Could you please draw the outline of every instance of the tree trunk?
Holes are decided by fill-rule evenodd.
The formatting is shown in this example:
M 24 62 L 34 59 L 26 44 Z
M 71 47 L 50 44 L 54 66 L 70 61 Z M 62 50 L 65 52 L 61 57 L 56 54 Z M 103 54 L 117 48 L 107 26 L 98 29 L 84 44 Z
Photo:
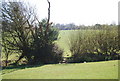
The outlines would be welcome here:
M 19 58 L 14 64 L 17 65 L 20 60 L 25 56 L 23 55 L 22 54 Z

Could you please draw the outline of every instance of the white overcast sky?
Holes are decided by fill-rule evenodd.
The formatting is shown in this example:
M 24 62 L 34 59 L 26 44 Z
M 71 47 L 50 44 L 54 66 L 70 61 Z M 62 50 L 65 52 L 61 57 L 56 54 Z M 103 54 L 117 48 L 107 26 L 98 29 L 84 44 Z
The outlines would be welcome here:
M 51 21 L 55 23 L 67 24 L 68 23 L 74 23 L 78 25 L 93 25 L 98 23 L 99 24 L 107 24 L 116 23 L 117 25 L 118 21 L 118 3 L 120 0 L 49 0 L 51 3 Z M 36 8 L 39 18 L 42 19 L 46 17 L 47 17 L 47 13 L 48 5 L 47 0 L 25 0 L 27 1 L 31 4 L 36 6 Z

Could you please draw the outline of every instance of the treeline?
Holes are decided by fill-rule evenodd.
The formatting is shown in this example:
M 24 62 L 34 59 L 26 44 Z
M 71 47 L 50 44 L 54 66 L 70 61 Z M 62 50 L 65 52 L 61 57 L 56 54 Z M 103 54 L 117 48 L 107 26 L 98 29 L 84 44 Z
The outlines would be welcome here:
M 105 28 L 105 26 L 113 27 L 117 27 L 117 25 L 115 24 L 109 24 L 111 25 L 106 24 L 100 25 L 102 24 L 97 24 L 90 26 L 80 25 L 76 25 L 73 23 L 66 24 L 62 24 L 56 23 L 58 24 L 54 24 L 54 27 L 58 28 L 60 30 L 76 30 L 80 29 L 84 30 L 89 29 L 98 30 L 96 29 L 101 29 Z
M 72 58 L 68 61 L 71 62 L 88 62 L 101 61 L 116 60 L 120 59 L 120 49 L 118 44 L 119 42 L 120 37 L 119 39 L 118 34 L 118 27 L 105 26 L 105 27 L 102 28 L 104 29 L 96 30 L 89 30 L 91 29 L 85 30 L 75 30 L 71 35 L 69 43 L 71 54 L 72 52 Z

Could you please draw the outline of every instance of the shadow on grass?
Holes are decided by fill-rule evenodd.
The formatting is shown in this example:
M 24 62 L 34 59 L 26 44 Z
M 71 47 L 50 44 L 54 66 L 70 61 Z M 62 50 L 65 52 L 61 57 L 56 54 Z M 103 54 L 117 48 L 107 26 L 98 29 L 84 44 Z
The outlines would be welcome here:
M 13 66 L 2 67 L 2 75 L 7 73 L 11 73 L 12 72 L 18 70 L 29 68 L 40 67 L 44 65 L 45 64 L 40 64 L 42 65 L 21 65 L 15 66 L 11 65 Z

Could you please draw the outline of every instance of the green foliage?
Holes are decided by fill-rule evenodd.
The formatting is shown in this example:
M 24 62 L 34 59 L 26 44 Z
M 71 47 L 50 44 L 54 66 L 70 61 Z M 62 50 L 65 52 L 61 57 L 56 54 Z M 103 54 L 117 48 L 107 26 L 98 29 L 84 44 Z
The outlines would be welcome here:
M 71 35 L 70 44 L 69 42 L 70 46 L 70 50 L 72 54 L 73 60 L 72 58 L 73 62 L 77 62 L 92 61 L 96 61 L 111 60 L 119 59 L 120 55 L 119 54 L 120 51 L 118 45 L 118 36 L 117 27 L 113 27 L 107 26 L 108 27 L 101 29 L 103 30 L 85 30 L 86 32 L 77 31 L 76 33 L 72 34 Z
M 3 46 L 4 48 L 7 47 L 6 49 L 10 51 L 14 52 L 18 54 L 18 60 L 16 60 L 15 64 L 19 64 L 19 61 L 24 58 L 27 60 L 27 64 L 31 64 L 52 63 L 58 63 L 62 58 L 62 50 L 60 50 L 54 42 L 57 38 L 59 33 L 58 30 L 53 27 L 51 22 L 50 24 L 48 21 L 48 19 L 43 19 L 41 22 L 37 19 L 33 9 L 28 6 L 28 9 L 27 6 L 24 6 L 24 3 L 14 2 L 7 2 L 9 3 L 4 3 L 3 6 L 2 10 L 3 16 L 3 20 L 4 20 L 2 24 L 3 26 L 3 33 L 2 31 L 3 37 Z M 7 55 L 8 57 L 8 52 Z
M 2 41 L 3 49 L 4 49 L 8 50 L 13 53 L 17 53 L 19 56 L 20 57 L 16 63 L 24 57 L 26 52 L 27 52 L 31 49 L 29 48 L 30 46 L 30 42 L 29 42 L 31 38 L 30 37 L 28 33 L 30 32 L 27 30 L 26 29 L 26 24 L 28 23 L 26 23 L 29 11 L 28 13 L 24 13 L 27 11 L 25 10 L 24 9 L 23 3 L 15 2 L 5 2 L 1 4 L 3 5 L 2 8 L 2 13 L 3 17 L 1 18 L 3 18 L 2 27 L 3 25 L 2 30 L 2 37 L 3 43 Z M 5 53 L 4 51 L 3 54 Z
M 29 62 L 29 64 L 34 64 L 38 63 L 36 64 L 40 64 L 43 63 L 41 64 L 48 63 L 58 63 L 62 58 L 62 52 L 57 46 L 55 43 L 53 43 L 56 39 L 57 41 L 58 34 L 58 30 L 53 27 L 54 26 L 49 25 L 49 28 L 47 33 L 46 35 L 46 31 L 47 19 L 43 19 L 40 23 L 39 21 L 38 27 L 36 24 L 36 26 L 32 35 L 33 35 L 33 41 L 31 49 L 32 47 L 31 57 L 29 54 L 30 58 L 28 58 Z

